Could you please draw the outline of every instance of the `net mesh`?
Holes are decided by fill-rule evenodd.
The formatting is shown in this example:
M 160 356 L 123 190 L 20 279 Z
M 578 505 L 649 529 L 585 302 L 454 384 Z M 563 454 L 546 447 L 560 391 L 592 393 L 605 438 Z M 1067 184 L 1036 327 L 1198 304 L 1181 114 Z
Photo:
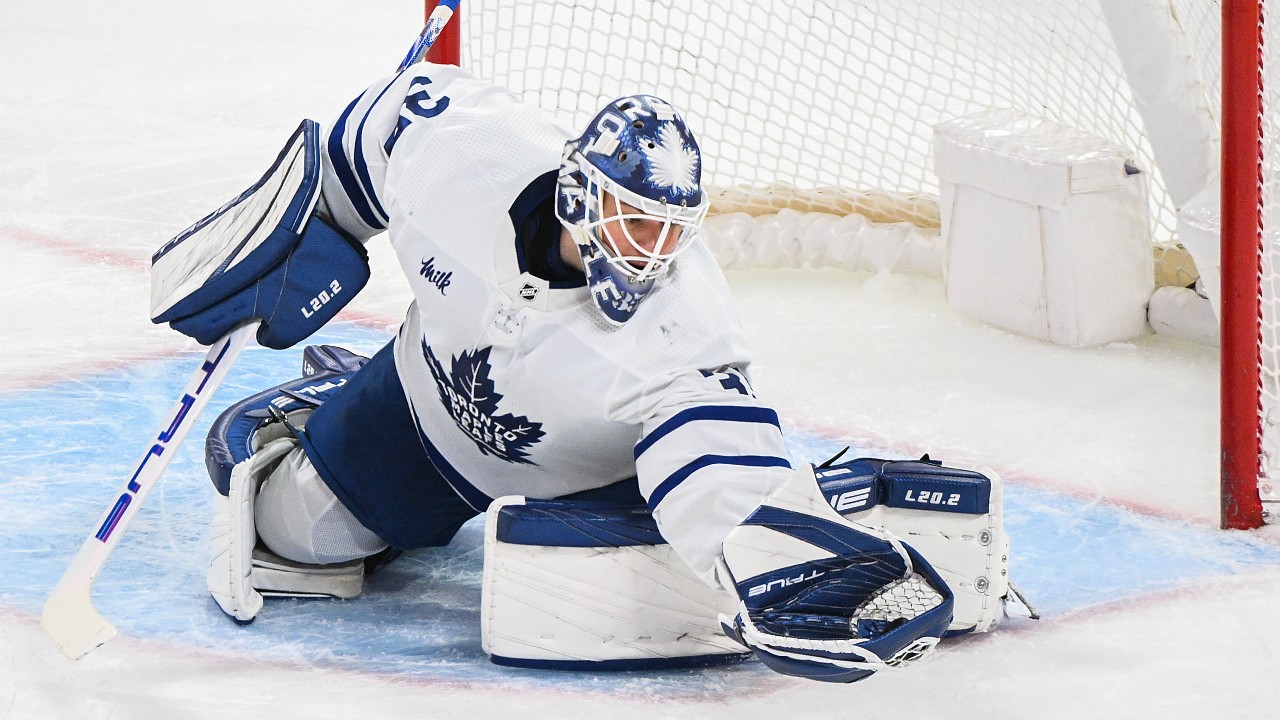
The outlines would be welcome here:
M 1120 54 L 1146 27 L 1116 41 L 1106 19 L 1132 7 L 1124 0 L 812 0 L 755 5 L 741 0 L 554 0 L 538 4 L 469 0 L 462 31 L 463 65 L 481 76 L 500 82 L 556 114 L 565 127 L 580 127 L 607 99 L 643 91 L 665 96 L 684 111 L 704 145 L 704 176 L 713 196 L 712 213 L 743 212 L 761 216 L 788 210 L 862 216 L 877 223 L 904 221 L 937 234 L 939 182 L 932 172 L 931 141 L 934 123 L 994 108 L 1014 108 L 1091 133 L 1132 150 L 1137 165 L 1147 172 L 1157 285 L 1187 286 L 1199 275 L 1189 255 L 1176 244 L 1176 211 L 1133 92 Z M 1276 500 L 1280 460 L 1280 288 L 1280 169 L 1275 144 L 1280 71 L 1276 24 L 1264 25 L 1263 207 L 1264 249 L 1259 287 L 1263 300 L 1263 476 L 1260 485 L 1264 498 Z M 1187 55 L 1198 84 L 1177 91 L 1209 116 L 1210 134 L 1220 126 L 1221 0 L 1167 0 L 1153 15 Z
M 525 4 L 470 0 L 463 31 L 463 65 L 481 76 L 498 81 L 557 114 L 566 127 L 580 127 L 605 101 L 626 93 L 649 92 L 667 97 L 690 116 L 703 144 L 705 177 L 712 190 L 713 212 L 743 211 L 761 215 L 787 209 L 861 215 L 878 222 L 906 221 L 921 227 L 938 228 L 938 180 L 933 176 L 930 145 L 933 124 L 991 108 L 1015 108 L 1075 127 L 1128 147 L 1151 178 L 1151 213 L 1159 283 L 1185 285 L 1195 280 L 1194 264 L 1175 247 L 1175 209 L 1157 167 L 1098 0 L 935 0 L 847 2 L 840 0 L 809 0 L 755 7 L 737 0 L 684 3 L 677 0 L 570 0 Z M 1209 73 L 1219 41 L 1214 0 L 1178 0 L 1170 5 L 1188 31 L 1188 42 Z
M 901 618 L 912 619 L 943 603 L 943 597 L 921 576 L 914 573 L 908 577 L 886 586 L 866 601 L 854 614 L 854 620 L 878 620 L 891 621 Z

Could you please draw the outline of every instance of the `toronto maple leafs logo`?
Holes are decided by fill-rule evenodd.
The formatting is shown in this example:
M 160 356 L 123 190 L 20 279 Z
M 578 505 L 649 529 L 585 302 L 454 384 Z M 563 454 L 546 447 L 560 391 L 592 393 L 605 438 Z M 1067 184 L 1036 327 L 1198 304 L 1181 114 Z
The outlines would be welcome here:
M 665 122 L 659 126 L 656 139 L 650 139 L 642 142 L 642 147 L 649 148 L 645 154 L 649 167 L 649 182 L 661 187 L 669 187 L 678 192 L 693 190 L 697 187 L 697 174 L 699 159 L 697 151 L 685 144 L 675 123 Z
M 527 457 L 531 447 L 544 436 L 541 423 L 531 421 L 526 417 L 509 414 L 498 415 L 498 406 L 504 397 L 497 392 L 489 373 L 492 367 L 489 361 L 491 347 L 461 353 L 451 359 L 451 368 L 448 374 L 425 340 L 421 343 L 423 352 L 436 382 L 442 402 L 460 429 L 472 439 L 483 454 L 492 455 L 512 463 L 537 465 Z

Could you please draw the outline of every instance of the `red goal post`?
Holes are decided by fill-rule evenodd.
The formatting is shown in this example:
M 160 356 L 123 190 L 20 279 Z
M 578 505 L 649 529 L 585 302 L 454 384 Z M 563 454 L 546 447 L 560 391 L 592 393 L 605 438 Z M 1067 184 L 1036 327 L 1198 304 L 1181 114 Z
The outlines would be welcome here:
M 435 43 L 428 51 L 424 59 L 430 62 L 441 64 L 460 65 L 460 49 L 461 29 L 464 22 L 465 6 L 460 6 L 458 11 L 453 16 L 441 32 Z M 429 19 L 439 0 L 425 0 L 424 22 Z
M 1206 274 L 1209 298 L 1221 297 L 1221 526 L 1252 529 L 1270 520 L 1280 498 L 1272 477 L 1280 473 L 1280 171 L 1267 168 L 1280 115 L 1266 103 L 1266 69 L 1280 70 L 1280 58 L 1265 64 L 1266 31 L 1263 0 L 944 0 L 935 3 L 811 0 L 752 10 L 750 0 L 645 0 L 553 0 L 530 4 L 466 0 L 428 59 L 462 66 L 510 87 L 574 124 L 573 107 L 596 107 L 605 95 L 636 91 L 636 82 L 698 113 L 704 128 L 704 150 L 714 161 L 712 215 L 764 215 L 771 230 L 790 217 L 816 212 L 862 217 L 878 228 L 904 222 L 914 228 L 908 241 L 926 245 L 909 271 L 931 272 L 929 240 L 938 236 L 937 182 L 928 156 L 931 125 L 939 120 L 999 106 L 1022 109 L 1128 146 L 1151 179 L 1150 208 L 1157 284 L 1180 287 Z M 1222 266 L 1198 268 L 1180 243 L 1181 210 L 1209 184 L 1218 188 L 1210 215 Z M 784 241 L 803 250 L 792 262 L 837 264 L 797 234 Z M 744 86 L 742 77 L 767 72 L 769 95 Z M 727 264 L 752 262 L 752 252 L 741 249 Z M 834 132 L 843 132 L 854 141 L 833 146 Z M 1155 69 L 1175 66 L 1178 72 L 1150 78 Z
M 1275 140 L 1264 135 L 1265 91 L 1263 77 L 1263 0 L 1222 0 L 1222 139 L 1221 186 L 1222 339 L 1221 366 L 1221 527 L 1245 529 L 1259 527 L 1265 519 L 1259 492 L 1270 489 L 1272 469 L 1264 451 L 1264 435 L 1276 409 L 1264 407 L 1268 378 L 1274 384 L 1276 368 L 1267 369 L 1267 354 L 1274 358 L 1275 348 L 1264 348 L 1264 309 L 1275 290 L 1266 276 L 1279 270 L 1268 266 L 1266 248 L 1268 209 L 1264 204 L 1265 163 L 1267 151 L 1276 147 Z

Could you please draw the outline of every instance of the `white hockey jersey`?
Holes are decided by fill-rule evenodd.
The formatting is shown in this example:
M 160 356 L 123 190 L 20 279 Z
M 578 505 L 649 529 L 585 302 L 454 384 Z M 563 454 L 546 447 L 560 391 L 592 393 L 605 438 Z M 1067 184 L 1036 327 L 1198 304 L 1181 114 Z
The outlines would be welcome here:
M 635 477 L 666 539 L 695 571 L 709 580 L 722 541 L 790 472 L 776 413 L 755 399 L 746 376 L 749 357 L 723 275 L 704 246 L 695 242 L 625 326 L 607 324 L 586 289 L 543 280 L 525 271 L 509 209 L 532 182 L 557 170 L 568 133 L 538 108 L 522 103 L 516 95 L 455 68 L 423 63 L 370 88 L 347 107 L 328 133 L 323 184 L 325 200 L 335 222 L 363 241 L 385 228 L 415 297 L 395 342 L 396 366 L 432 462 L 464 499 L 479 511 L 493 498 L 505 495 L 553 498 Z

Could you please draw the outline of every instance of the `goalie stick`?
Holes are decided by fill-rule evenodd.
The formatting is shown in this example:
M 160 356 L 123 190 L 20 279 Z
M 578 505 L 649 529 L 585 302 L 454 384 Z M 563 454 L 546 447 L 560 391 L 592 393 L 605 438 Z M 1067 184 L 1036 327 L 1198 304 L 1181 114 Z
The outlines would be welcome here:
M 85 541 L 43 606 L 41 624 L 60 650 L 71 659 L 77 659 L 113 638 L 118 632 L 93 606 L 91 595 L 92 584 L 142 504 L 240 353 L 257 329 L 257 323 L 249 323 L 236 328 L 211 346 L 201 364 L 189 379 L 181 397 L 168 412 L 153 442 L 144 452 L 92 533 Z
M 428 51 L 435 42 L 459 6 L 461 0 L 440 0 L 429 17 L 423 30 L 398 67 L 397 72 L 402 71 L 423 59 Z
M 189 380 L 182 396 L 172 407 L 155 440 L 145 452 L 90 536 L 86 539 L 46 601 L 40 623 L 60 650 L 71 660 L 78 659 L 113 638 L 119 631 L 94 608 L 91 595 L 92 585 L 138 510 L 248 341 L 258 331 L 258 322 L 238 326 L 211 346 L 203 362 Z M 398 69 L 403 70 L 423 58 L 458 7 L 460 0 L 441 0 Z

